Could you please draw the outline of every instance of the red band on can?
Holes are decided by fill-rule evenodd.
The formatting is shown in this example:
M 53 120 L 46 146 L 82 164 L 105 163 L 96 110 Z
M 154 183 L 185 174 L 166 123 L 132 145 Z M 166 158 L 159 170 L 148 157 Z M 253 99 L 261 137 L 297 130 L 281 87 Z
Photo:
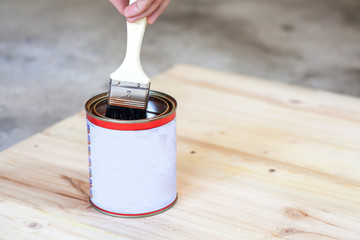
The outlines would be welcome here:
M 105 213 L 116 216 L 125 217 L 143 217 L 152 215 L 157 214 L 169 209 L 170 208 L 176 203 L 177 199 L 177 196 L 174 201 L 172 203 L 165 207 L 161 209 L 154 211 L 146 213 L 132 214 L 124 214 L 112 212 L 105 210 L 97 206 L 90 200 L 90 202 L 94 208 L 104 213 Z
M 95 118 L 88 114 L 87 113 L 87 118 L 89 121 L 97 126 L 108 129 L 117 130 L 131 131 L 152 129 L 157 127 L 162 126 L 172 121 L 176 116 L 176 112 L 173 112 L 173 113 L 163 118 L 157 119 L 151 120 L 153 121 L 139 122 L 128 123 L 114 122 L 106 121 L 101 119 Z

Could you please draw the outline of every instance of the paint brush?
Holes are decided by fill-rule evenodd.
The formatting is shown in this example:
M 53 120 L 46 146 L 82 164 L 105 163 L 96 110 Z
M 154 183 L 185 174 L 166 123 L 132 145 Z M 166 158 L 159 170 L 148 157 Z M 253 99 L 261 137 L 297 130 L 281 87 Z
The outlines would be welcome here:
M 123 62 L 117 70 L 110 75 L 110 85 L 108 103 L 105 116 L 109 118 L 124 120 L 131 120 L 146 119 L 146 110 L 149 96 L 150 80 L 144 72 L 140 60 L 140 51 L 143 37 L 146 26 L 146 18 L 144 18 L 132 23 L 127 22 L 127 46 L 125 58 Z M 130 4 L 136 1 L 135 0 L 131 0 Z

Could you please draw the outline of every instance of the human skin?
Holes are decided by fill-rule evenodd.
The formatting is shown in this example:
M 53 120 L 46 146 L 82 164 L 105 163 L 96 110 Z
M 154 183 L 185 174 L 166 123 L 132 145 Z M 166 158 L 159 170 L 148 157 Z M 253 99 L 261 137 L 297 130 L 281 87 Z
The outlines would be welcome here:
M 160 15 L 164 12 L 170 1 L 171 0 L 139 0 L 129 5 L 129 0 L 109 0 L 116 8 L 120 13 L 126 17 L 127 21 L 131 23 L 143 18 L 147 16 L 147 24 L 153 24 Z

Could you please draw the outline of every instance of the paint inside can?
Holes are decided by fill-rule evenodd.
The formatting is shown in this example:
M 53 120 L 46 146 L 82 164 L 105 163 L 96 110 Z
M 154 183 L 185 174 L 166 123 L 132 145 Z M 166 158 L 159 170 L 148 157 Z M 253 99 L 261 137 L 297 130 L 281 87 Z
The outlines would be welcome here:
M 88 100 L 85 106 L 87 117 L 89 169 L 90 202 L 100 212 L 114 216 L 125 217 L 141 217 L 153 215 L 164 211 L 173 206 L 177 200 L 176 183 L 176 100 L 168 95 L 160 92 L 150 91 L 147 113 L 147 118 L 139 120 L 118 120 L 105 117 L 108 97 L 107 93 L 100 94 Z

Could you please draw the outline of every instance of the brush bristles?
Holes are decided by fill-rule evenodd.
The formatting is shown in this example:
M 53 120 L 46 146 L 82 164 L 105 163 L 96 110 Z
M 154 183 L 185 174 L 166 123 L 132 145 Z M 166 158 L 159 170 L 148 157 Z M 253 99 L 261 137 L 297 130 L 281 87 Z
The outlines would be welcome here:
M 146 109 L 142 109 L 125 107 L 110 105 L 108 105 L 106 111 L 105 116 L 109 118 L 121 120 L 135 120 L 146 119 Z

